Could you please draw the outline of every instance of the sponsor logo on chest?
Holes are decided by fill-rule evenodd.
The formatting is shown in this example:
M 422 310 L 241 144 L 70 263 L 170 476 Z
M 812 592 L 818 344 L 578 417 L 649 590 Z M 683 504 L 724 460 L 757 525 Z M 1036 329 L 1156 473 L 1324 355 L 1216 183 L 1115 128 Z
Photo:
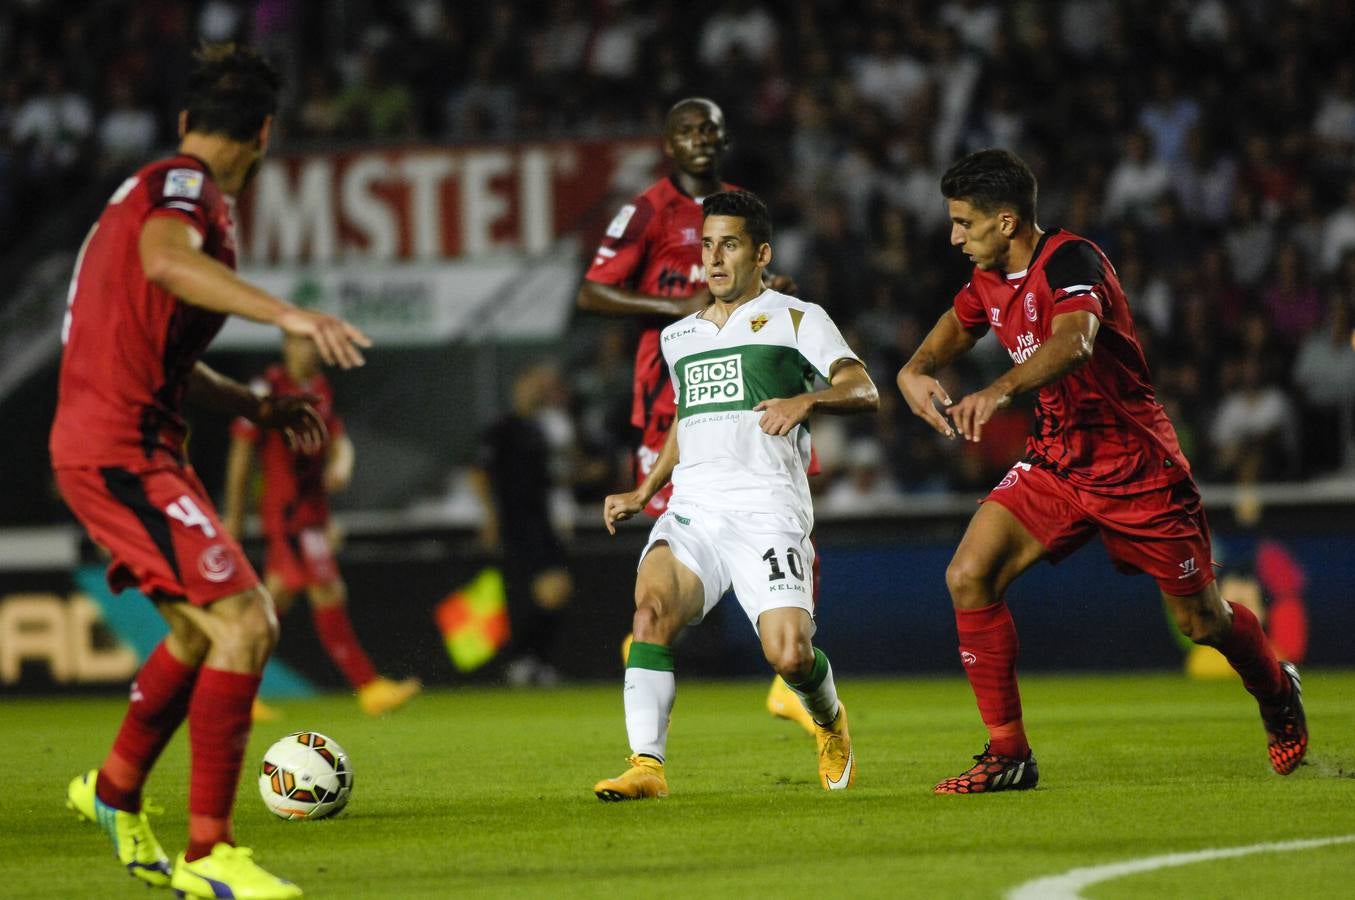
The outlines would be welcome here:
M 683 370 L 684 402 L 687 407 L 741 401 L 744 397 L 744 387 L 741 358 L 738 353 L 721 357 L 710 358 L 684 363 Z
M 1027 331 L 1017 336 L 1016 346 L 1008 349 L 1009 355 L 1018 366 L 1025 361 L 1041 347 L 1041 341 L 1031 332 Z

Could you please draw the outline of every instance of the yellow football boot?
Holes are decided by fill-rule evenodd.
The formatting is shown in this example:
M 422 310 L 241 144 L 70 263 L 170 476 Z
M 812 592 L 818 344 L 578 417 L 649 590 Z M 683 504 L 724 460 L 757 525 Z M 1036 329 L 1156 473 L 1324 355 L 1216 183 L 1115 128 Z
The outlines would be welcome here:
M 164 886 L 170 882 L 170 869 L 168 857 L 151 830 L 144 807 L 141 812 L 133 813 L 113 808 L 98 799 L 95 789 L 98 770 L 92 770 L 73 779 L 68 786 L 67 806 L 83 819 L 99 825 L 112 841 L 115 856 L 131 875 L 153 886 Z
M 286 900 L 303 896 L 303 892 L 297 885 L 269 873 L 253 862 L 251 849 L 217 842 L 209 855 L 190 862 L 186 861 L 184 853 L 178 856 L 169 886 L 182 896 L 205 898 L 233 897 L 239 900 Z
M 601 800 L 611 802 L 630 800 L 667 797 L 668 793 L 662 762 L 649 756 L 631 755 L 627 760 L 632 766 L 618 777 L 601 781 L 594 787 L 594 794 Z
M 829 791 L 844 790 L 852 786 L 856 776 L 855 760 L 847 720 L 846 707 L 839 702 L 839 710 L 832 724 L 826 728 L 815 724 L 815 732 L 818 751 L 818 766 L 821 783 L 824 789 Z

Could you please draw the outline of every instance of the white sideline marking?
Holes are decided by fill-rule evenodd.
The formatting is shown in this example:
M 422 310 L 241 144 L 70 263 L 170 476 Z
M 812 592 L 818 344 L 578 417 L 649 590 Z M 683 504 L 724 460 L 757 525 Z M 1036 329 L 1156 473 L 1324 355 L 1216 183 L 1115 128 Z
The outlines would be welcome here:
M 1080 890 L 1091 885 L 1121 877 L 1160 869 L 1268 852 L 1287 852 L 1355 842 L 1355 833 L 1343 836 L 1265 843 L 1229 848 L 1212 849 L 1193 852 L 1168 854 L 1102 865 L 1076 868 L 1062 874 L 1038 878 L 1018 886 L 1007 894 L 1008 900 L 1082 900 Z

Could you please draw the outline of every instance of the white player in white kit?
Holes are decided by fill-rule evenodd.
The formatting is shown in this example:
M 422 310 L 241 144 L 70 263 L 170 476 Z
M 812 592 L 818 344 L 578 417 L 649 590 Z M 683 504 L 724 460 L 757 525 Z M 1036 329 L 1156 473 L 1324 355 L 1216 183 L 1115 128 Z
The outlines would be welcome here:
M 846 720 L 826 656 L 814 646 L 811 531 L 814 511 L 805 474 L 811 447 L 807 421 L 812 412 L 845 413 L 875 411 L 879 396 L 862 363 L 821 307 L 765 288 L 761 276 L 771 259 L 771 229 L 765 205 L 750 192 L 727 191 L 704 198 L 702 256 L 713 304 L 664 328 L 660 343 L 676 394 L 677 421 L 656 464 L 637 489 L 605 498 L 603 513 L 607 528 L 638 513 L 671 476 L 675 488 L 667 510 L 655 524 L 639 564 L 635 594 L 634 639 L 627 660 L 624 699 L 631 767 L 619 777 L 598 782 L 593 791 L 603 801 L 667 796 L 664 768 L 668 722 L 675 695 L 671 642 L 684 625 L 698 623 L 731 587 L 759 635 L 766 659 L 791 687 L 815 722 L 821 786 L 832 791 L 851 786 L 857 770 Z M 814 391 L 816 376 L 828 384 Z

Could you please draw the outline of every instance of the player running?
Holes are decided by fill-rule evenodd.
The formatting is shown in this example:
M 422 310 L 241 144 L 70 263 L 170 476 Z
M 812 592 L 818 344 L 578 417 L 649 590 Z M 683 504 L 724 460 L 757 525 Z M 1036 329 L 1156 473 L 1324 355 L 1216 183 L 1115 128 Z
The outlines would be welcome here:
M 634 457 L 637 483 L 647 476 L 661 452 L 676 414 L 668 373 L 659 344 L 660 330 L 673 320 L 705 308 L 712 300 L 702 263 L 700 239 L 703 197 L 736 188 L 720 179 L 720 171 L 729 143 L 724 115 L 719 106 L 707 98 L 686 98 L 672 105 L 665 120 L 663 149 L 672 166 L 671 173 L 622 206 L 608 227 L 578 293 L 577 306 L 584 311 L 639 318 L 643 325 L 636 350 L 631 420 L 642 436 Z M 792 692 L 776 677 L 767 697 L 767 708 L 774 715 L 795 721 L 813 735 L 813 724 Z M 648 503 L 644 512 L 655 517 L 662 515 L 673 489 L 667 484 Z M 790 294 L 796 293 L 790 277 L 767 275 L 771 288 Z M 818 473 L 811 457 L 811 474 Z
M 811 566 L 813 513 L 806 472 L 810 447 L 806 420 L 813 411 L 840 413 L 873 411 L 879 403 L 874 384 L 823 308 L 764 287 L 762 275 L 771 258 L 771 228 L 765 205 L 751 193 L 733 190 L 709 195 L 703 205 L 702 256 L 714 303 L 663 329 L 660 344 L 674 390 L 676 421 L 659 456 L 637 489 L 605 498 L 602 515 L 608 529 L 642 511 L 672 476 L 673 493 L 641 556 L 635 589 L 634 640 L 629 651 L 623 694 L 632 768 L 594 786 L 597 797 L 610 801 L 667 796 L 665 761 L 668 722 L 676 694 L 671 643 L 683 626 L 699 622 L 731 587 L 760 637 L 765 658 L 795 693 L 814 721 L 821 785 L 831 791 L 851 786 L 857 771 L 844 707 L 839 703 L 828 658 L 810 642 L 814 632 Z M 823 391 L 811 390 L 816 374 L 830 383 Z
M 271 366 L 253 386 L 257 394 L 274 398 L 297 397 L 313 405 L 325 424 L 327 438 L 320 447 L 308 452 L 290 445 L 284 432 L 263 429 L 244 416 L 232 423 L 232 441 L 227 466 L 223 520 L 228 532 L 238 540 L 242 533 L 251 464 L 257 447 L 262 469 L 261 517 L 266 544 L 265 585 L 280 616 L 286 614 L 302 589 L 307 592 L 314 629 L 329 657 L 355 691 L 360 708 L 369 715 L 380 715 L 404 705 L 422 689 L 416 677 L 396 681 L 379 675 L 356 636 L 347 609 L 347 588 L 336 563 L 332 544 L 329 495 L 345 489 L 351 480 L 354 461 L 353 447 L 334 408 L 332 387 L 321 369 L 321 360 L 313 342 L 289 335 L 284 339 L 282 364 Z
M 91 537 L 112 555 L 107 578 L 115 592 L 134 585 L 151 598 L 170 629 L 133 680 L 127 714 L 102 766 L 71 781 L 67 804 L 106 831 L 120 861 L 135 878 L 197 897 L 300 897 L 300 888 L 263 870 L 233 838 L 232 810 L 261 672 L 278 636 L 272 601 L 233 538 L 227 533 L 185 456 L 184 399 L 287 431 L 301 448 L 315 450 L 324 439 L 324 421 L 298 397 L 262 398 L 198 361 L 230 313 L 312 340 L 326 362 L 347 367 L 363 364 L 359 347 L 370 343 L 360 331 L 337 317 L 299 309 L 237 278 L 230 200 L 241 192 L 267 149 L 279 85 L 277 73 L 255 52 L 232 45 L 204 46 L 190 75 L 178 154 L 143 168 L 118 187 L 78 253 L 63 330 L 63 352 L 50 449 L 59 492 Z M 143 812 L 142 787 L 161 752 L 186 717 L 191 750 L 187 848 L 171 867 Z
M 945 436 L 980 441 L 984 424 L 1019 393 L 1036 390 L 1035 427 L 1025 455 L 987 496 L 972 520 L 945 574 L 957 622 L 960 655 L 990 738 L 971 769 L 937 784 L 936 794 L 973 793 L 1032 788 L 1039 773 L 1024 730 L 1016 673 L 1017 633 L 1003 596 L 1011 582 L 1042 558 L 1056 563 L 1098 533 L 1120 570 L 1153 575 L 1181 631 L 1193 641 L 1218 648 L 1259 703 L 1274 771 L 1286 776 L 1300 764 L 1309 743 L 1299 676 L 1292 664 L 1278 662 L 1256 618 L 1244 605 L 1224 602 L 1214 581 L 1209 530 L 1194 480 L 1170 422 L 1156 397 L 1118 275 L 1098 246 L 1058 228 L 1046 232 L 1036 224 L 1036 181 L 1027 164 L 1006 150 L 988 149 L 955 162 L 940 182 L 952 223 L 950 241 L 975 263 L 974 273 L 898 375 L 898 386 L 912 411 Z M 991 328 L 1016 365 L 987 387 L 954 403 L 933 375 L 970 348 Z

